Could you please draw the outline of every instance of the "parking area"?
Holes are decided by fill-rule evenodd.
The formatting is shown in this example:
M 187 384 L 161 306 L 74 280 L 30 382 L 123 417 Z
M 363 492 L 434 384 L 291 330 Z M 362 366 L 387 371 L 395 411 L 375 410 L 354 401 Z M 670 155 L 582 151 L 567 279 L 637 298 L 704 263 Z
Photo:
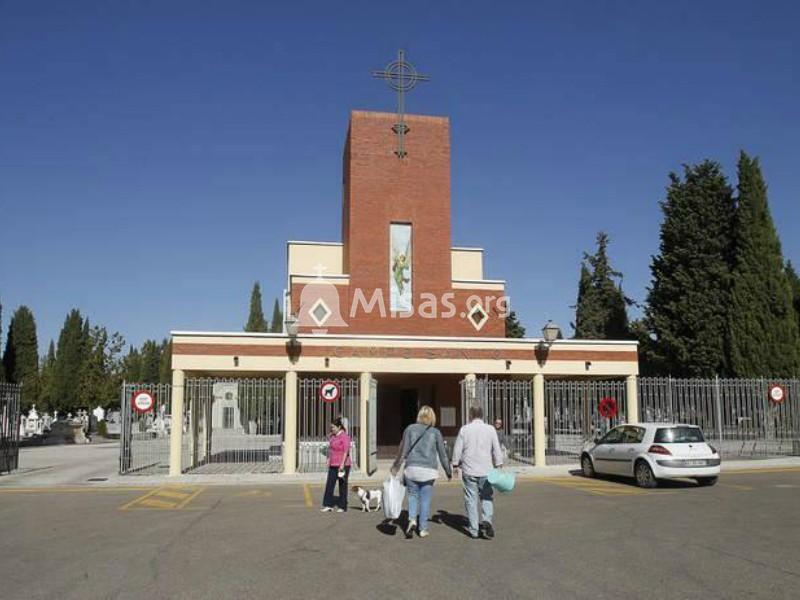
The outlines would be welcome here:
M 497 498 L 496 539 L 472 541 L 462 533 L 463 511 L 459 484 L 437 483 L 430 538 L 408 540 L 379 513 L 363 514 L 352 505 L 348 514 L 320 514 L 318 508 L 322 490 L 318 485 L 213 486 L 0 488 L 0 574 L 4 598 L 307 598 L 391 596 L 395 598 L 642 598 L 649 595 L 685 598 L 794 598 L 800 581 L 800 513 L 797 509 L 800 468 L 778 468 L 725 474 L 716 487 L 700 488 L 691 483 L 668 483 L 654 490 L 642 490 L 623 480 L 590 480 L 577 476 L 519 480 L 515 492 Z

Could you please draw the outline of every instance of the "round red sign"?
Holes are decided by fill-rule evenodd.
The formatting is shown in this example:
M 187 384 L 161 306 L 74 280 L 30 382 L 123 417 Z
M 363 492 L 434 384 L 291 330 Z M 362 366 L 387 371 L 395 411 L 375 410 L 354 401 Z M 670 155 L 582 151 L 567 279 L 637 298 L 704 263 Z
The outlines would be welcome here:
M 616 416 L 618 412 L 618 409 L 616 399 L 612 397 L 604 397 L 599 404 L 599 414 L 605 418 L 612 418 Z
M 150 411 L 154 408 L 155 400 L 151 393 L 144 391 L 137 391 L 132 394 L 131 403 L 134 410 L 140 413 L 145 413 Z
M 782 385 L 774 384 L 769 387 L 769 400 L 775 404 L 779 404 L 783 402 L 786 398 L 786 394 L 785 390 Z
M 334 381 L 325 381 L 320 385 L 319 392 L 320 401 L 330 403 L 336 402 L 341 396 L 341 390 L 339 384 Z

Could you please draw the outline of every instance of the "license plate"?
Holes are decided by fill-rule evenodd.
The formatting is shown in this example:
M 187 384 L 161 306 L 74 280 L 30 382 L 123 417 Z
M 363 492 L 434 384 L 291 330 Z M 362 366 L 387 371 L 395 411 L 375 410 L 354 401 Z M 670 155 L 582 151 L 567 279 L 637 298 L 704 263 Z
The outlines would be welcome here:
M 707 461 L 703 459 L 697 459 L 693 460 L 687 460 L 686 463 L 689 466 L 705 466 L 707 465 Z

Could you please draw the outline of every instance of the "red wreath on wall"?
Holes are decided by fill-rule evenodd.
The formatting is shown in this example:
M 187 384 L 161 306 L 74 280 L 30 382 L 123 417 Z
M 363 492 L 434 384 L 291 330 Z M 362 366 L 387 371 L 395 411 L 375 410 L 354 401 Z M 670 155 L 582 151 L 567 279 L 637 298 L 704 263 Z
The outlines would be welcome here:
M 618 408 L 616 399 L 612 397 L 605 397 L 600 400 L 599 406 L 599 412 L 602 417 L 609 419 L 616 417 L 618 413 Z

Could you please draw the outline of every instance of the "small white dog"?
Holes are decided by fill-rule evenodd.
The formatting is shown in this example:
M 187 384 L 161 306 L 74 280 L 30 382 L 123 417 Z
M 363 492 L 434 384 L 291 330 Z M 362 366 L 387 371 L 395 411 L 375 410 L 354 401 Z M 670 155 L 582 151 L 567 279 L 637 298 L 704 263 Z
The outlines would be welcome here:
M 382 508 L 382 498 L 383 492 L 380 490 L 368 490 L 358 486 L 353 486 L 352 490 L 359 498 L 362 505 L 362 512 L 371 512 L 371 505 L 373 501 L 378 505 L 373 510 L 378 511 Z

